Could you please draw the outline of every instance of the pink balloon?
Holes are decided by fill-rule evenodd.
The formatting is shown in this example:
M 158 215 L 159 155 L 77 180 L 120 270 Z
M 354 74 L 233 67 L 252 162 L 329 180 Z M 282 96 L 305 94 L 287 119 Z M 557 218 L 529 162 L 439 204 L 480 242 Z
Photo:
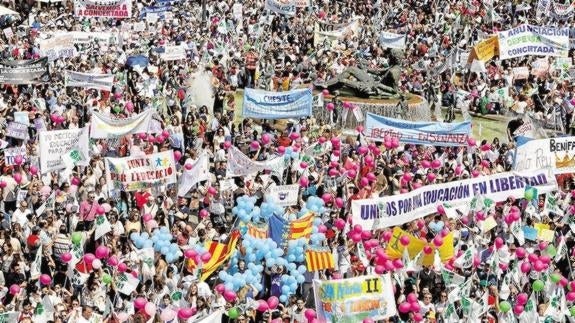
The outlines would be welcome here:
M 550 264 L 551 260 L 549 256 L 545 255 L 541 255 L 539 258 L 540 261 L 544 263 L 542 264 Z
M 539 258 L 536 254 L 532 253 L 533 254 L 529 254 L 527 257 L 530 263 L 533 263 L 540 259 Z
M 22 180 L 22 175 L 19 173 L 14 173 L 12 176 L 14 180 L 17 184 L 20 184 Z
M 179 319 L 186 320 L 193 316 L 194 314 L 193 310 L 190 308 L 180 308 L 177 314 Z
M 436 208 L 437 212 L 438 213 L 444 215 L 445 215 L 445 210 L 443 205 L 439 204 L 438 204 Z
M 483 152 L 491 150 L 491 145 L 489 144 L 485 144 L 480 147 L 482 151 L 485 151 Z
M 20 165 L 22 164 L 24 160 L 22 156 L 20 155 L 18 155 L 14 157 L 14 160 L 15 164 Z
M 325 96 L 329 95 L 329 93 L 330 93 L 328 89 L 324 89 L 323 91 L 322 89 L 322 94 Z
M 385 231 L 383 235 L 383 237 L 384 241 L 389 242 L 391 239 L 393 235 L 391 231 Z
M 126 264 L 122 262 L 123 263 L 119 263 L 117 267 L 118 271 L 122 273 L 127 271 L 128 268 Z
M 257 310 L 261 312 L 265 312 L 265 311 L 269 310 L 269 306 L 265 300 L 260 300 L 262 299 L 258 300 L 258 305 Z
M 208 262 L 211 259 L 212 255 L 208 252 L 205 253 L 201 255 L 201 259 L 204 263 Z
M 364 320 L 363 318 L 363 323 L 374 323 L 375 321 L 373 319 L 369 318 L 365 318 Z
M 290 139 L 295 140 L 299 138 L 300 137 L 298 133 L 294 132 L 292 132 L 289 136 Z
M 362 240 L 367 240 L 371 239 L 372 235 L 371 231 L 366 231 L 368 230 L 361 232 Z
M 361 233 L 353 232 L 351 234 L 351 240 L 356 243 L 361 241 L 362 240 L 361 235 Z
M 441 168 L 442 164 L 442 162 L 441 161 L 436 159 L 431 162 L 431 167 L 435 169 L 437 169 Z
M 263 134 L 261 138 L 262 142 L 262 143 L 267 144 L 271 141 L 271 138 L 269 134 L 265 133 L 266 134 Z
M 346 224 L 345 220 L 344 220 L 340 218 L 338 218 L 335 223 L 336 228 L 340 230 L 340 231 L 343 230 Z
M 152 316 L 154 316 L 156 313 L 156 305 L 152 302 L 147 302 L 144 307 L 144 311 L 147 315 Z
M 411 303 L 419 301 L 418 300 L 418 298 L 416 294 L 414 293 L 409 293 L 407 296 L 407 302 Z
M 402 302 L 404 303 L 400 303 L 399 308 L 398 308 L 401 313 L 408 313 L 411 309 L 411 304 L 407 302 Z
M 100 204 L 96 209 L 96 213 L 99 215 L 101 215 L 105 214 L 105 210 Z
M 232 143 L 229 141 L 225 141 L 223 145 L 224 145 L 224 149 L 226 149 L 226 150 L 232 146 Z
M 524 306 L 517 304 L 515 306 L 514 304 L 513 311 L 515 315 L 520 315 L 524 310 Z
M 417 322 L 421 322 L 423 319 L 423 315 L 419 312 L 418 312 L 413 315 L 413 318 L 416 323 Z
M 476 144 L 476 140 L 474 138 L 470 137 L 468 137 L 467 142 L 469 146 L 475 146 Z
M 70 252 L 66 252 L 62 254 L 61 254 L 60 258 L 64 263 L 68 263 L 72 258 L 72 254 Z
M 183 154 L 179 151 L 178 150 L 174 150 L 173 154 L 174 156 L 175 161 L 177 162 L 181 159 L 182 155 Z
M 110 250 L 105 246 L 101 246 L 103 245 L 96 247 L 95 254 L 96 258 L 101 259 L 107 258 L 109 254 Z
M 212 195 L 216 195 L 217 193 L 217 189 L 211 186 L 208 189 L 208 194 Z
M 232 301 L 236 299 L 236 293 L 233 291 L 229 291 L 229 290 L 224 292 L 224 298 L 228 301 Z
M 419 312 L 421 308 L 421 307 L 417 301 L 413 302 L 411 302 L 410 305 L 410 311 L 414 312 L 415 313 L 419 313 Z
M 80 179 L 77 177 L 73 177 L 71 180 L 71 184 L 77 186 L 81 183 Z
M 374 269 L 376 274 L 381 274 L 385 273 L 385 269 L 386 270 L 384 266 L 382 265 L 376 265 Z
M 160 315 L 160 319 L 164 322 L 166 322 L 171 321 L 175 319 L 177 314 L 175 311 L 168 307 L 168 308 L 163 309 Z
M 199 212 L 199 217 L 203 219 L 208 217 L 209 215 L 209 211 L 206 209 L 201 209 Z
M 342 198 L 339 197 L 335 199 L 335 203 L 338 208 L 343 208 L 344 204 L 344 202 Z
M 443 238 L 439 237 L 441 236 L 436 236 L 433 240 L 433 242 L 436 247 L 440 247 L 444 243 Z
M 333 200 L 333 196 L 332 195 L 328 193 L 324 193 L 322 196 L 322 200 L 327 204 L 331 202 Z
M 276 296 L 272 296 L 268 299 L 267 303 L 268 307 L 273 310 L 274 309 L 276 309 L 279 304 L 279 300 Z
M 427 175 L 427 179 L 429 182 L 433 182 L 436 178 L 436 175 L 433 173 L 428 173 Z
M 433 252 L 433 248 L 431 246 L 427 245 L 425 245 L 423 249 L 423 252 L 426 254 L 431 254 Z
M 303 176 L 302 176 L 299 181 L 300 186 L 305 188 L 306 187 L 309 185 L 309 181 L 307 177 Z
M 524 248 L 523 247 L 520 247 L 516 248 L 515 252 L 516 256 L 520 259 L 522 259 L 526 256 L 526 252 Z
M 404 246 L 405 246 L 409 245 L 410 241 L 410 238 L 407 236 L 401 236 L 400 239 L 400 243 Z
M 134 307 L 137 309 L 143 309 L 148 302 L 145 298 L 141 297 L 139 297 L 135 299 L 133 303 L 134 303 Z
M 14 296 L 15 295 L 19 293 L 21 289 L 20 286 L 16 284 L 12 284 L 9 289 L 10 294 Z
M 470 173 L 472 173 L 472 177 L 476 178 L 477 177 L 481 174 L 480 173 L 478 170 L 474 170 Z
M 572 302 L 574 302 L 575 300 L 575 292 L 571 291 L 566 294 L 566 297 L 567 301 Z
M 536 269 L 534 270 L 540 272 L 543 271 L 545 269 L 545 265 L 542 261 L 538 260 L 533 264 L 533 269 Z
M 118 258 L 115 256 L 110 256 L 107 261 L 107 264 L 112 267 L 114 267 L 118 266 L 119 262 Z
M 250 148 L 253 150 L 257 150 L 260 146 L 259 142 L 257 141 L 252 141 L 250 145 Z
M 461 175 L 461 172 L 462 174 L 463 169 L 461 165 L 457 165 L 454 171 L 457 176 Z
M 422 161 L 421 162 L 421 166 L 424 168 L 429 168 L 431 167 L 431 163 L 429 161 L 425 160 L 424 160 Z
M 94 259 L 96 259 L 95 255 L 91 253 L 86 253 L 83 257 L 84 262 L 88 264 L 91 264 Z
M 45 274 L 41 274 L 39 280 L 42 285 L 50 285 L 52 281 L 52 279 L 49 275 Z
M 361 187 L 365 187 L 369 185 L 369 181 L 366 177 L 362 177 L 360 180 L 360 185 Z
M 525 305 L 527 303 L 528 299 L 528 295 L 525 293 L 521 293 L 517 295 L 516 302 L 519 305 Z
M 311 320 L 315 318 L 316 317 L 316 313 L 315 310 L 311 309 L 306 309 L 304 313 L 304 316 L 309 320 Z
M 347 173 L 348 178 L 352 179 L 356 177 L 356 173 L 357 174 L 355 170 L 349 170 Z
M 142 219 L 144 223 L 149 221 L 152 220 L 152 215 L 148 213 L 147 213 L 143 215 L 142 218 Z
M 496 249 L 501 249 L 505 243 L 504 244 L 504 240 L 500 237 L 497 237 L 495 240 L 495 245 Z
M 368 150 L 369 149 L 365 146 L 359 146 L 357 150 L 359 154 L 363 155 L 367 154 Z
M 184 257 L 188 259 L 189 259 L 193 258 L 197 256 L 197 252 L 195 250 L 191 249 L 186 249 L 184 253 Z
M 187 170 L 191 170 L 193 167 L 193 165 L 189 163 L 186 163 L 184 166 L 185 169 Z

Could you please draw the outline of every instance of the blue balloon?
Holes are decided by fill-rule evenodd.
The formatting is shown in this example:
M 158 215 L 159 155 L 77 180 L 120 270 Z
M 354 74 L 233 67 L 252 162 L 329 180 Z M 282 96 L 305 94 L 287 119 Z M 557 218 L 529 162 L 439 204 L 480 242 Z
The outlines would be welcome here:
M 146 240 L 143 245 L 145 249 L 146 248 L 152 248 L 153 246 L 153 241 L 151 240 Z
M 279 298 L 280 302 L 284 303 L 287 302 L 288 298 L 289 297 L 285 295 L 281 295 Z
M 170 251 L 168 246 L 163 246 L 161 249 L 161 253 L 165 255 L 167 255 L 169 252 Z
M 130 234 L 130 238 L 133 242 L 134 241 L 138 238 L 136 237 L 139 237 L 138 233 L 134 232 Z
M 282 294 L 289 294 L 290 290 L 290 289 L 289 285 L 283 285 L 281 289 L 282 290 Z
M 301 275 L 297 277 L 297 282 L 301 284 L 305 282 L 305 277 L 302 275 Z
M 227 290 L 233 290 L 234 288 L 234 287 L 233 283 L 229 282 L 226 282 L 224 285 Z

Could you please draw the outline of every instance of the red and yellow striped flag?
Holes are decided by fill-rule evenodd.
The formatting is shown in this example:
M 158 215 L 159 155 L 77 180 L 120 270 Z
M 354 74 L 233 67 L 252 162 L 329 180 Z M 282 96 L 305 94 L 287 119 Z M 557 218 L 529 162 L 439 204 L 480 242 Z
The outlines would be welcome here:
M 237 229 L 231 232 L 227 245 L 216 241 L 212 241 L 207 245 L 208 251 L 212 256 L 208 262 L 202 265 L 202 272 L 200 280 L 204 281 L 228 259 L 232 256 L 241 235 Z M 187 270 L 191 272 L 195 269 L 197 265 L 193 259 L 187 259 L 186 264 Z
M 313 222 L 314 218 L 314 214 L 310 212 L 299 219 L 289 222 L 288 240 L 293 240 L 301 238 L 309 238 L 312 232 Z
M 247 234 L 255 238 L 262 239 L 267 239 L 269 235 L 268 234 L 268 227 L 267 225 L 260 227 L 251 223 L 247 225 Z
M 306 250 L 306 264 L 307 270 L 311 272 L 316 271 L 327 269 L 331 269 L 335 268 L 334 260 L 333 255 L 330 251 L 320 251 Z

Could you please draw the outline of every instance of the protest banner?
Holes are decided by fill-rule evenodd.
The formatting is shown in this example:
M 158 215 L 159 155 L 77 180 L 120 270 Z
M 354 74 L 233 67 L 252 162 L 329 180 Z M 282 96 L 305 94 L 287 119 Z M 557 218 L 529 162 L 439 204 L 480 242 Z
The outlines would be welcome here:
M 24 140 L 28 139 L 28 126 L 25 124 L 20 123 L 16 122 L 9 122 L 6 128 L 6 136 Z
M 401 49 L 405 49 L 406 44 L 405 42 L 406 38 L 406 34 L 397 34 L 389 32 L 382 32 L 379 39 L 382 47 L 387 48 Z
M 163 6 L 149 7 L 145 7 L 141 10 L 140 14 L 139 19 L 147 18 L 152 15 L 156 17 L 157 18 L 161 17 L 163 18 L 165 17 L 165 13 L 171 11 L 172 7 L 168 5 Z
M 334 23 L 322 22 L 318 21 L 315 26 L 314 41 L 314 45 L 317 45 L 327 40 L 331 43 L 337 40 L 342 38 L 347 35 L 357 33 L 359 30 L 359 18 L 353 18 L 348 23 L 332 24 Z
M 289 16 L 294 16 L 296 12 L 296 5 L 295 1 L 289 0 L 265 0 L 265 9 L 273 12 L 279 14 Z
M 165 61 L 183 60 L 187 58 L 186 51 L 186 47 L 182 46 L 165 46 L 164 48 L 164 52 L 161 52 L 160 55 L 161 59 Z
M 242 117 L 247 118 L 272 119 L 279 119 L 298 118 L 312 115 L 312 110 L 313 96 L 310 89 L 299 89 L 283 92 L 271 92 L 262 90 L 250 89 L 246 88 L 244 91 Z
M 260 171 L 269 170 L 280 179 L 283 177 L 283 173 L 287 163 L 283 157 L 278 157 L 271 160 L 258 162 L 251 159 L 234 146 L 233 146 L 228 149 L 228 158 L 226 172 L 226 177 L 232 177 L 249 175 Z
M 58 32 L 51 34 L 55 37 L 68 34 L 72 35 L 73 43 L 75 45 L 86 45 L 96 42 L 102 45 L 118 45 L 120 38 L 118 33 L 106 32 L 94 32 L 74 31 L 69 32 Z
M 550 67 L 549 61 L 545 56 L 544 58 L 540 58 L 535 60 L 531 63 L 531 74 L 540 77 L 544 77 L 548 74 Z
M 43 131 L 39 133 L 40 161 L 40 169 L 43 174 L 51 171 L 67 168 L 62 158 L 65 153 L 72 152 L 75 157 L 75 164 L 82 166 L 88 166 L 90 158 L 89 155 L 89 137 L 87 128 L 60 130 L 50 131 Z
M 574 4 L 572 3 L 567 3 L 565 4 L 550 0 L 549 3 L 549 15 L 554 19 L 558 21 L 563 21 L 568 19 L 572 17 L 574 12 Z
M 67 70 L 65 73 L 65 87 L 79 87 L 89 89 L 94 89 L 106 91 L 111 91 L 114 84 L 114 75 L 110 74 L 92 74 L 76 72 Z
M 367 112 L 366 118 L 364 134 L 366 138 L 376 141 L 383 141 L 386 136 L 398 138 L 400 142 L 412 144 L 422 144 L 436 146 L 459 146 L 466 145 L 471 132 L 471 122 L 467 121 L 456 123 L 424 122 L 414 122 L 385 117 Z
M 119 18 L 130 18 L 132 15 L 132 0 L 101 0 L 97 1 L 83 0 L 74 1 L 74 12 L 76 17 L 96 17 Z
M 90 134 L 90 138 L 104 139 L 113 138 L 135 133 L 147 133 L 151 131 L 150 126 L 155 109 L 149 109 L 141 113 L 128 118 L 118 119 L 114 119 L 108 116 L 98 112 L 92 112 L 92 117 L 91 121 Z
M 540 169 L 552 169 L 553 173 L 557 175 L 568 173 L 575 173 L 575 137 L 559 137 L 555 138 L 531 140 L 517 147 L 515 157 L 513 169 L 516 171 L 528 171 Z
M 331 280 L 323 280 L 313 279 L 313 285 L 317 315 L 320 322 L 343 323 L 353 323 L 362 322 L 365 318 L 369 318 L 373 320 L 381 320 L 388 318 L 397 314 L 395 299 L 393 293 L 393 286 L 390 274 L 383 275 L 369 275 L 347 279 Z
M 498 38 L 497 36 L 493 36 L 489 38 L 480 42 L 475 46 L 474 46 L 470 55 L 468 59 L 470 64 L 474 59 L 480 60 L 478 61 L 486 62 L 493 58 L 494 56 L 499 55 Z
M 266 198 L 276 204 L 280 206 L 289 206 L 296 205 L 298 201 L 300 184 L 292 184 L 294 185 L 289 185 L 273 186 L 268 189 L 266 193 Z
M 24 60 L 4 61 L 0 62 L 0 84 L 11 84 L 15 85 L 26 84 L 37 84 L 49 81 L 48 57 L 44 57 L 36 60 Z
M 74 39 L 72 34 L 68 33 L 61 33 L 50 38 L 46 39 L 39 39 L 38 42 L 40 49 L 40 55 L 43 57 L 47 57 L 49 61 L 53 61 L 57 59 L 64 58 L 74 57 L 76 54 L 76 49 L 74 46 Z
M 115 190 L 126 191 L 133 191 L 141 189 L 154 188 L 176 183 L 176 172 L 173 151 L 169 150 L 140 157 L 110 158 L 105 158 L 107 187 L 110 192 Z
M 120 273 L 117 277 L 116 281 L 115 282 L 116 290 L 121 293 L 125 295 L 130 295 L 135 291 L 138 286 L 140 282 L 138 278 L 132 276 L 132 275 L 124 273 Z
M 180 178 L 179 186 L 178 191 L 178 196 L 185 196 L 196 183 L 203 181 L 208 180 L 209 176 L 209 157 L 205 152 L 192 164 L 189 170 L 185 168 Z
M 27 150 L 25 146 L 23 147 L 6 148 L 5 147 L 4 152 L 5 165 L 8 166 L 16 165 L 15 161 L 14 160 L 16 156 L 21 156 L 23 159 L 23 163 L 27 162 Z
M 518 80 L 521 79 L 527 79 L 529 76 L 529 69 L 527 66 L 524 66 L 520 67 L 514 67 L 512 70 L 514 79 Z
M 557 189 L 557 182 L 550 170 L 539 170 L 524 173 L 507 172 L 481 177 L 434 185 L 424 186 L 405 194 L 353 201 L 352 206 L 353 223 L 358 224 L 367 229 L 379 229 L 402 224 L 420 218 L 424 217 L 437 211 L 437 205 L 444 202 L 454 205 L 470 202 L 475 196 L 487 196 L 495 202 L 505 201 L 509 196 L 517 198 L 523 197 L 526 186 L 536 187 L 540 195 Z
M 19 112 L 14 112 L 14 121 L 18 123 L 24 124 L 28 126 L 30 125 L 29 119 L 29 115 L 28 111 L 17 111 Z
M 536 26 L 524 24 L 509 30 L 502 31 L 498 33 L 499 43 L 500 59 L 506 59 L 528 55 L 566 57 L 569 49 L 569 27 L 561 28 Z
M 538 21 L 543 17 L 549 16 L 550 12 L 551 0 L 540 0 L 537 2 L 536 11 L 536 20 Z

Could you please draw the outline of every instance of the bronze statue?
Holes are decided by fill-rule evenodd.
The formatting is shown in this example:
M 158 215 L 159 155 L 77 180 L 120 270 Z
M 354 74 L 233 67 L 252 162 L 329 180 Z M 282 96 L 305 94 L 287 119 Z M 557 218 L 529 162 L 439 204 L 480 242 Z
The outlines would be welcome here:
M 344 96 L 352 96 L 366 98 L 391 99 L 398 99 L 400 95 L 399 85 L 401 72 L 401 68 L 399 61 L 402 57 L 402 51 L 392 50 L 389 59 L 389 68 L 376 69 L 353 67 L 348 67 L 339 75 L 321 84 L 314 84 L 316 88 L 327 89 L 331 92 L 338 91 Z

